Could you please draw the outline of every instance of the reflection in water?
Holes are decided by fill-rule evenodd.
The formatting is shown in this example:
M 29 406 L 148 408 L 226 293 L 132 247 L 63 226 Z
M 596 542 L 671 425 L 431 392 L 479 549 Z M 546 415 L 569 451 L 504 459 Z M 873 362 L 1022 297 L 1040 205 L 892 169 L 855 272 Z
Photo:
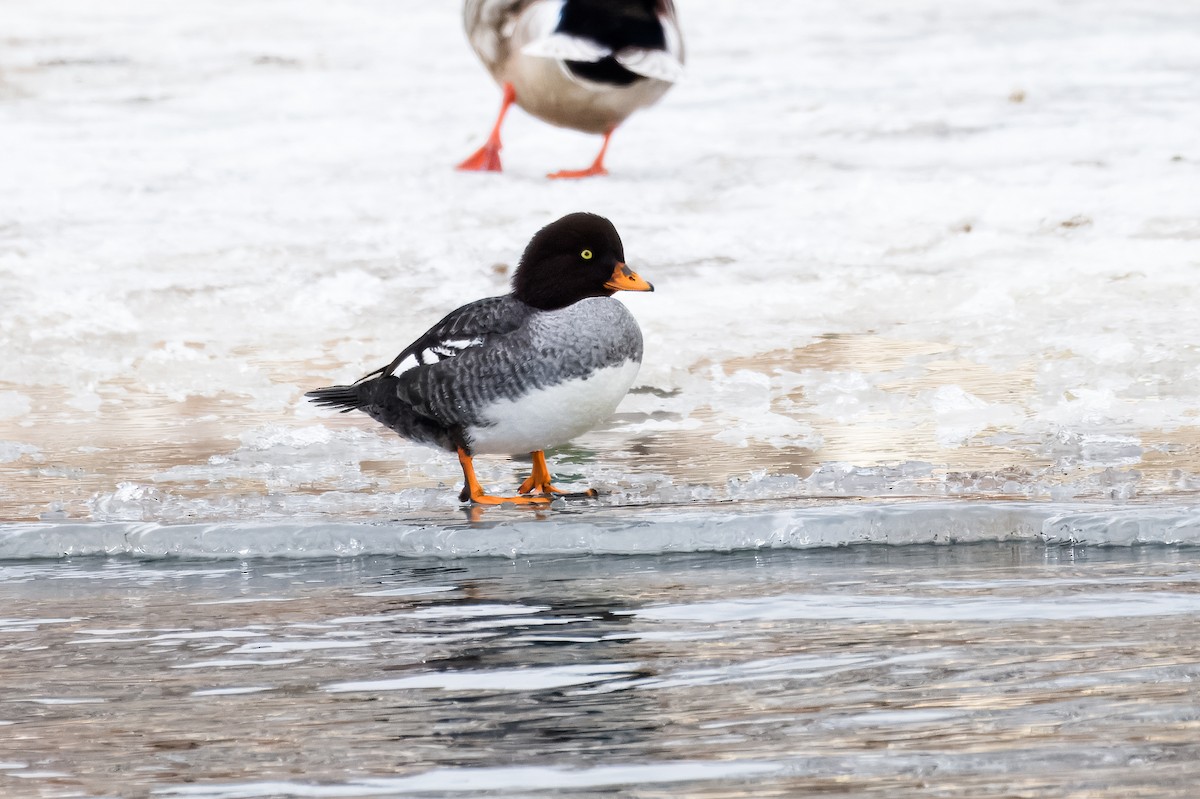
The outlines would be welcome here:
M 1091 551 L 1018 545 L 863 548 L 792 553 L 471 561 L 452 564 L 387 559 L 222 565 L 108 562 L 0 566 L 0 734 L 6 739 L 0 782 L 4 795 L 330 796 L 432 794 L 479 782 L 478 795 L 587 795 L 606 786 L 641 795 L 814 796 L 826 791 L 887 795 L 1183 795 L 1200 775 L 1195 720 L 1200 669 L 1193 645 L 1200 632 L 1200 560 L 1188 550 L 1146 549 Z

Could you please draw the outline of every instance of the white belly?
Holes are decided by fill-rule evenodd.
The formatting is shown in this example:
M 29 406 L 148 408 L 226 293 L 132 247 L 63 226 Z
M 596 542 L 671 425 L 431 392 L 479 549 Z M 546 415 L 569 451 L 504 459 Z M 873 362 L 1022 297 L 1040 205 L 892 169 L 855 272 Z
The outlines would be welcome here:
M 637 109 L 655 103 L 672 85 L 668 83 L 651 79 L 640 80 L 628 86 L 590 83 L 571 77 L 561 63 L 550 59 L 527 56 L 517 53 L 509 60 L 503 80 L 513 84 L 518 105 L 531 114 L 551 124 L 593 133 L 605 133 L 615 128 Z
M 531 392 L 515 400 L 505 400 L 487 407 L 484 417 L 493 424 L 468 428 L 466 432 L 473 452 L 492 454 L 520 454 L 552 448 L 563 444 L 601 423 L 610 416 L 633 383 L 640 365 L 637 361 L 628 361 L 621 365 L 599 370 L 589 378 L 573 380 Z

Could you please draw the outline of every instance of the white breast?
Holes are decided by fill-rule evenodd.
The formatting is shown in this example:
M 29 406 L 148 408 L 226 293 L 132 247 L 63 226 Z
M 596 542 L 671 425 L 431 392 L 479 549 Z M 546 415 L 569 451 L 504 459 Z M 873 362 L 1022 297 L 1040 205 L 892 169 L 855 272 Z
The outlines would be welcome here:
M 490 424 L 467 428 L 466 432 L 474 453 L 505 454 L 521 454 L 560 446 L 609 418 L 630 388 L 641 364 L 633 360 L 599 370 L 586 379 L 575 379 L 533 391 L 514 400 L 505 400 L 488 406 L 483 414 Z

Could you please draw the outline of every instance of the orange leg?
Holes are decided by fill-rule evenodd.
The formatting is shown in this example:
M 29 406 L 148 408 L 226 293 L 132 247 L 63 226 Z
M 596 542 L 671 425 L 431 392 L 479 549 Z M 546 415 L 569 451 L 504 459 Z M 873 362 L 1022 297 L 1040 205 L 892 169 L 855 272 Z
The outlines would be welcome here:
M 599 494 L 593 489 L 575 493 L 564 491 L 555 487 L 551 484 L 552 478 L 549 471 L 543 451 L 535 451 L 531 453 L 532 463 L 532 475 L 522 483 L 518 490 L 520 494 L 527 494 L 535 490 L 539 491 L 543 496 L 559 495 L 569 498 L 595 497 Z
M 464 473 L 465 485 L 461 500 L 484 505 L 497 505 L 507 503 L 522 505 L 546 505 L 552 500 L 546 496 L 529 497 L 525 496 L 509 497 L 499 497 L 487 495 L 479 483 L 474 471 L 472 457 L 463 448 L 458 448 L 458 457 Z
M 586 169 L 578 170 L 564 170 L 550 174 L 546 176 L 552 179 L 579 178 L 608 175 L 608 173 L 603 164 L 604 159 L 613 130 L 609 130 L 604 135 L 603 143 L 600 151 L 592 165 Z
M 515 92 L 511 84 L 507 83 L 503 87 L 503 99 L 502 106 L 495 124 L 485 144 L 478 150 L 458 165 L 457 169 L 465 171 L 501 171 L 501 164 L 499 155 L 501 148 L 500 132 L 502 124 L 509 109 L 515 100 Z

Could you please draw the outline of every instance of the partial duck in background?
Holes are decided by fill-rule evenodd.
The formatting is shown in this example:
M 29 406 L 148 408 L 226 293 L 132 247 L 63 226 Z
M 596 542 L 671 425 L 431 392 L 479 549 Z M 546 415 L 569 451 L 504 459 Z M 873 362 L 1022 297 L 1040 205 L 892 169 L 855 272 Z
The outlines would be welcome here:
M 500 128 L 512 103 L 550 124 L 603 135 L 605 140 L 592 166 L 581 170 L 564 170 L 548 175 L 552 178 L 576 178 L 608 174 L 603 163 L 612 133 L 635 110 L 655 103 L 683 75 L 684 49 L 672 0 L 466 0 L 463 20 L 470 43 L 503 91 L 502 108 L 485 145 L 458 166 L 461 170 L 500 171 Z

